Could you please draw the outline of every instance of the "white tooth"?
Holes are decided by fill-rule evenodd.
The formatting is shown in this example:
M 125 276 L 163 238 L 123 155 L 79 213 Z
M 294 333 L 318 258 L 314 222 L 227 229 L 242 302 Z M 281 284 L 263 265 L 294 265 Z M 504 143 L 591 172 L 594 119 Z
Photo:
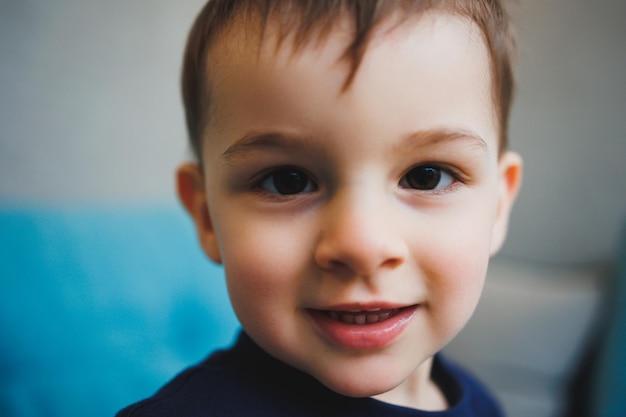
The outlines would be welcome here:
M 379 315 L 377 314 L 367 314 L 367 323 L 375 323 L 379 321 Z
M 389 312 L 384 312 L 379 314 L 379 321 L 382 321 L 388 319 L 391 315 L 391 313 Z
M 354 318 L 355 323 L 361 325 L 366 323 L 366 315 L 364 314 L 357 314 L 359 315 L 355 315 Z
M 339 315 L 338 313 L 334 311 L 330 311 L 329 314 L 330 317 L 335 320 L 339 320 Z
M 348 324 L 354 324 L 355 320 L 355 316 L 352 314 L 343 314 L 341 317 L 341 321 Z

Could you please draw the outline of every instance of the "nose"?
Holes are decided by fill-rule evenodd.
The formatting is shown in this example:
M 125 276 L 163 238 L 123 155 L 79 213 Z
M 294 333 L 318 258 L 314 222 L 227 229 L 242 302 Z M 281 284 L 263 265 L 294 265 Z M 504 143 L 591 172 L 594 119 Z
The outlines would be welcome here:
M 395 269 L 407 260 L 408 249 L 398 227 L 398 215 L 390 208 L 390 203 L 371 195 L 359 197 L 351 193 L 344 193 L 328 203 L 324 210 L 319 239 L 314 255 L 316 263 L 325 270 L 338 271 L 354 276 L 367 277 L 373 276 L 385 269 Z

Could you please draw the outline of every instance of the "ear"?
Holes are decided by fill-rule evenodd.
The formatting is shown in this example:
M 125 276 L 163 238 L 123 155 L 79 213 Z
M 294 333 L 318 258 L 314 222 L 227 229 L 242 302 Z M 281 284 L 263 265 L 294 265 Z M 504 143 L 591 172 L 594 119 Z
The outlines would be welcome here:
M 495 255 L 501 248 L 505 240 L 507 233 L 510 213 L 522 183 L 522 177 L 523 165 L 521 156 L 514 152 L 507 151 L 500 156 L 498 164 L 499 187 L 498 206 L 495 223 L 492 231 L 491 248 L 491 256 Z
M 179 167 L 176 174 L 177 180 L 177 188 L 179 199 L 194 222 L 200 243 L 204 251 L 210 259 L 217 263 L 221 263 L 221 256 L 214 228 L 213 227 L 208 207 L 206 192 L 204 184 L 204 178 L 200 169 L 196 164 L 190 163 L 186 163 Z

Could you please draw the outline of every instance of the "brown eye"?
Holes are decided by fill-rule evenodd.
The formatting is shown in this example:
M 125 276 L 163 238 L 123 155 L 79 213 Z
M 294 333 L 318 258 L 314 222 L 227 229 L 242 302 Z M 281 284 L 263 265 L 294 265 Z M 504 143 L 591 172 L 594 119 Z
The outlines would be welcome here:
M 292 195 L 301 193 L 314 191 L 316 187 L 307 174 L 301 170 L 294 168 L 282 168 L 276 170 L 265 177 L 260 185 L 262 189 L 273 194 L 288 195 Z
M 415 167 L 405 174 L 401 181 L 400 185 L 405 188 L 410 188 L 418 190 L 437 190 L 445 188 L 454 182 L 454 178 L 448 173 L 439 168 L 425 165 Z

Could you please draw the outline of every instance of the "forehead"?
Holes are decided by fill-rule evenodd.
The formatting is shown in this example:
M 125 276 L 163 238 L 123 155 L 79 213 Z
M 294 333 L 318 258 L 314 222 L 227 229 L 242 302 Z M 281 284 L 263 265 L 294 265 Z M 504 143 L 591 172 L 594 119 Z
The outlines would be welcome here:
M 326 57 L 333 57 L 335 66 L 341 66 L 347 72 L 346 77 L 359 71 L 360 61 L 354 62 L 351 49 L 355 41 L 354 19 L 347 15 L 306 25 L 305 29 L 297 16 L 293 21 L 285 21 L 277 17 L 269 17 L 265 19 L 254 13 L 243 13 L 226 26 L 211 44 L 207 56 L 206 67 L 211 91 L 221 79 L 228 78 L 233 66 L 238 69 L 247 64 L 272 63 L 276 65 L 284 64 L 308 51 L 319 52 L 323 49 L 333 49 L 333 55 L 326 53 Z M 372 46 L 383 43 L 393 53 L 393 43 L 414 31 L 429 32 L 433 35 L 443 32 L 456 36 L 460 47 L 479 45 L 481 58 L 487 63 L 491 59 L 482 30 L 466 15 L 434 8 L 408 17 L 397 14 L 389 16 L 374 26 L 367 41 L 363 43 L 364 54 L 371 50 Z M 490 77 L 490 71 L 486 67 L 485 75 Z M 433 17 L 438 17 L 435 25 Z
M 281 100 L 280 91 L 300 91 L 323 105 L 325 98 L 317 97 L 323 93 L 333 92 L 335 101 L 354 106 L 364 105 L 368 100 L 360 102 L 351 99 L 378 96 L 378 99 L 393 103 L 399 94 L 420 96 L 422 87 L 427 88 L 429 83 L 438 83 L 444 87 L 435 94 L 428 95 L 430 102 L 420 102 L 422 113 L 428 115 L 428 106 L 439 109 L 444 102 L 465 102 L 473 100 L 483 112 L 489 113 L 487 118 L 497 124 L 491 98 L 491 86 L 489 64 L 489 53 L 480 30 L 471 20 L 460 16 L 431 11 L 401 22 L 391 19 L 385 21 L 373 32 L 362 62 L 355 76 L 354 83 L 344 90 L 345 82 L 350 70 L 350 62 L 346 58 L 346 48 L 351 44 L 353 33 L 349 19 L 342 19 L 327 33 L 315 32 L 302 43 L 298 43 L 293 32 L 281 33 L 281 27 L 270 20 L 261 37 L 259 22 L 238 22 L 230 27 L 212 49 L 208 64 L 212 101 L 212 123 L 227 122 L 234 107 L 249 102 L 251 97 L 264 96 Z M 400 80 L 407 88 L 402 90 L 388 88 L 387 83 L 391 80 Z M 328 88 L 311 88 L 311 80 Z M 466 84 L 475 84 L 475 88 L 466 89 Z M 276 106 L 285 106 L 285 103 L 271 103 Z M 257 106 L 253 112 L 264 111 Z

